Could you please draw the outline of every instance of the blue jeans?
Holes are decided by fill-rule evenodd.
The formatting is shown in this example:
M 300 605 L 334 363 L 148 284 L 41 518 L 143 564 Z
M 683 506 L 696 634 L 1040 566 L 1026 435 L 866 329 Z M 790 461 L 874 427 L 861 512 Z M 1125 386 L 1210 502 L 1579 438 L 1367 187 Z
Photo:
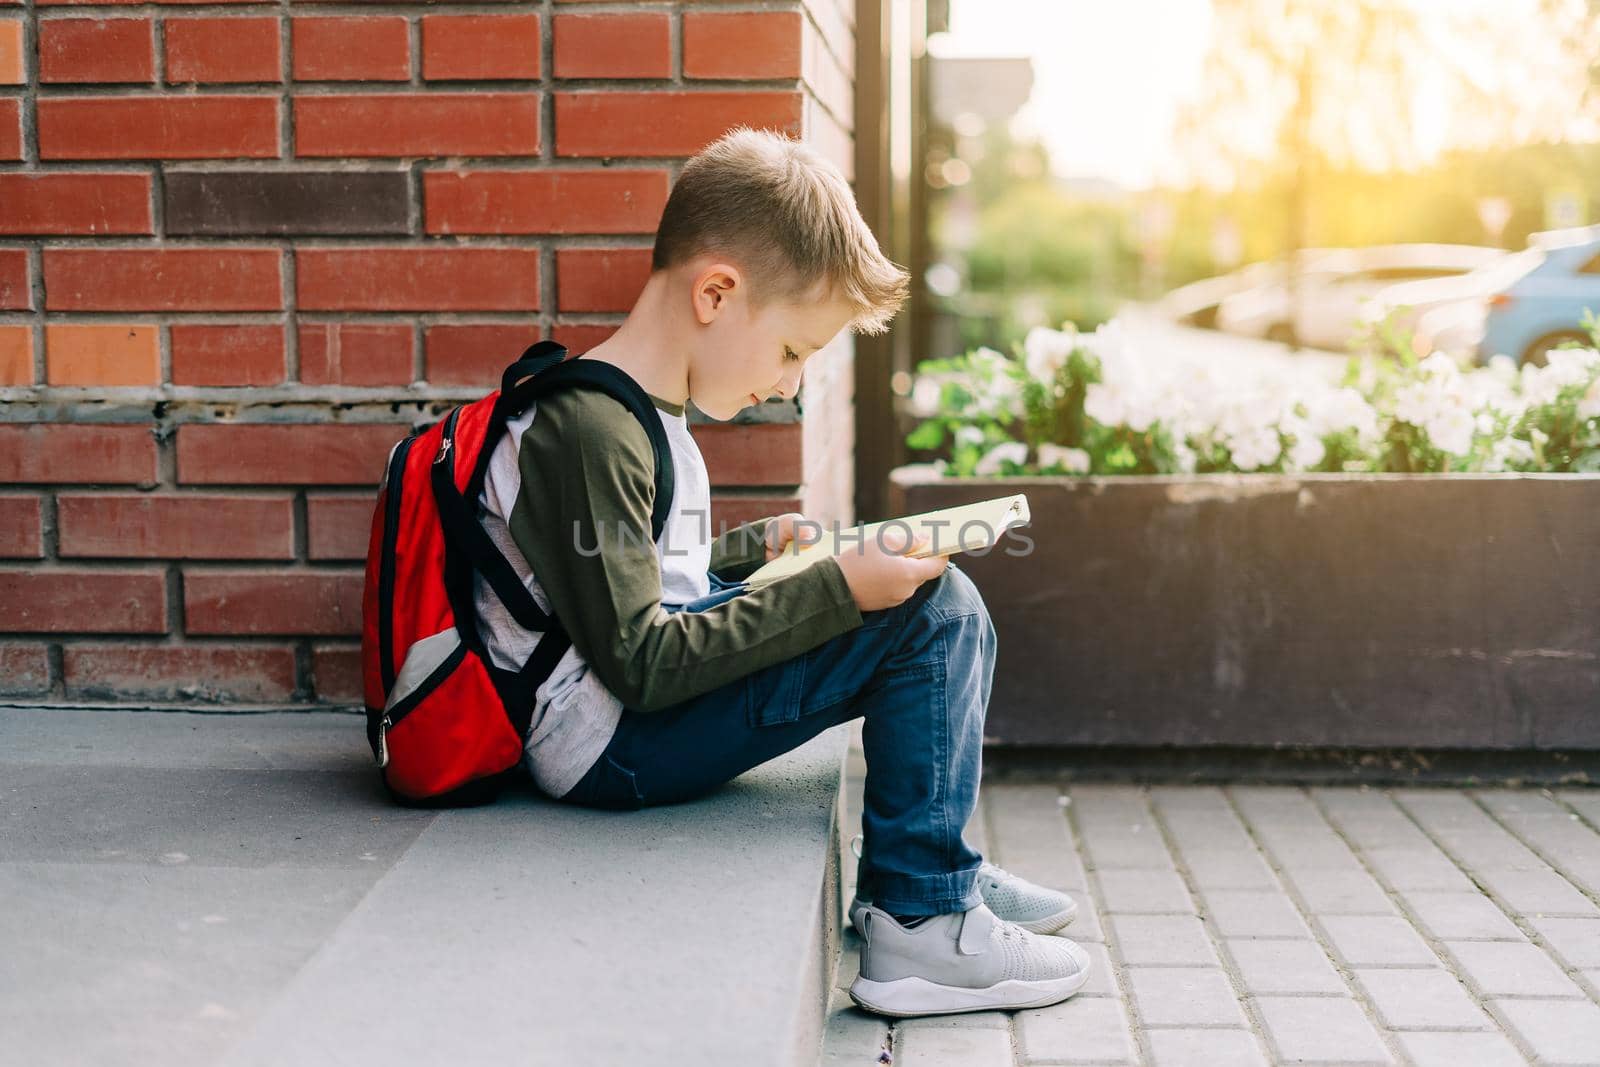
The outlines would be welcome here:
M 862 740 L 867 769 L 864 791 L 863 850 L 858 872 L 858 894 L 897 915 L 927 915 L 966 910 L 982 902 L 974 881 L 982 856 L 964 841 L 963 830 L 975 808 L 981 772 L 981 743 L 995 660 L 996 634 L 985 605 L 970 578 L 953 563 L 899 606 L 863 613 L 862 625 L 785 662 L 755 672 L 697 697 L 646 714 L 625 707 L 615 735 L 597 762 L 562 800 L 585 806 L 627 810 L 688 800 L 709 793 L 740 773 L 795 748 L 829 728 L 863 716 Z M 712 577 L 712 594 L 669 610 L 701 610 L 743 593 L 746 586 Z

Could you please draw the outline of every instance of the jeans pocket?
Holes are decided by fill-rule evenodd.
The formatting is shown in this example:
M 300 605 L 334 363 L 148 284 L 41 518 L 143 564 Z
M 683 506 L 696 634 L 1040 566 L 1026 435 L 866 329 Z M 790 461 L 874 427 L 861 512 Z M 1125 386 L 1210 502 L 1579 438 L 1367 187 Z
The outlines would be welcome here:
M 754 727 L 794 722 L 800 719 L 805 677 L 805 656 L 801 656 L 753 673 L 746 680 L 747 723 Z
M 604 753 L 564 799 L 577 805 L 612 810 L 637 810 L 645 805 L 644 797 L 638 785 L 636 774 L 608 755 Z

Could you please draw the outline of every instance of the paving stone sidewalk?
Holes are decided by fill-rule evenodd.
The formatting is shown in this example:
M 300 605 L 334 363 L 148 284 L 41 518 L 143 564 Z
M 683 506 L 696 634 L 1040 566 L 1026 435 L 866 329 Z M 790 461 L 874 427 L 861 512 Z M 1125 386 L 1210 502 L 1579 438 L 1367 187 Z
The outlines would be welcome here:
M 1082 910 L 1065 933 L 1089 948 L 1097 968 L 1088 986 L 1066 1002 L 1043 1009 L 897 1021 L 894 1025 L 856 1009 L 843 990 L 857 974 L 856 937 L 847 929 L 824 1060 L 828 1064 L 894 1063 L 898 1067 L 1009 1067 L 1014 1064 L 1136 1064 L 1241 1067 L 1256 1064 L 1402 1064 L 1493 1067 L 1528 1063 L 1600 1065 L 1600 790 L 1239 786 L 1031 785 L 988 783 L 967 837 L 985 856 L 1023 877 L 1072 892 Z M 850 783 L 847 835 L 858 832 L 860 763 Z

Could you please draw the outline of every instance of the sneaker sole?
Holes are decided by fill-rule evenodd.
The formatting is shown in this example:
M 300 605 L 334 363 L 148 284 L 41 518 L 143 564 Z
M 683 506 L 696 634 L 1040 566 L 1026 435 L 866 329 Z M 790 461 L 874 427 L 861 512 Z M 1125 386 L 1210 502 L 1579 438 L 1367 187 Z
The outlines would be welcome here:
M 1077 914 L 1078 908 L 1075 902 L 1059 912 L 1038 920 L 1017 922 L 1019 926 L 1033 933 L 1046 935 L 1055 933 L 1070 924 Z
M 972 1011 L 1021 1009 L 1051 1005 L 1069 997 L 1086 983 L 1089 971 L 1085 969 L 1069 977 L 1038 981 L 1006 980 L 984 988 L 955 987 L 939 984 L 914 976 L 887 982 L 878 982 L 858 977 L 847 991 L 853 1001 L 868 1011 L 894 1017 L 953 1014 Z

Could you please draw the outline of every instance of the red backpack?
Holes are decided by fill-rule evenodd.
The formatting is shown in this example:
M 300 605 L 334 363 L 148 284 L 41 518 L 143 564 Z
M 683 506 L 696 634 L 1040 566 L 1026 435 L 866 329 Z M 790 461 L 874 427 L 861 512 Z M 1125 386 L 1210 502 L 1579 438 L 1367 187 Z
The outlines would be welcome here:
M 490 802 L 510 780 L 521 758 L 538 691 L 572 642 L 558 619 L 542 610 L 480 524 L 478 503 L 492 453 L 513 420 L 536 398 L 562 388 L 597 388 L 621 401 L 643 424 L 656 455 L 656 488 L 652 519 L 652 542 L 660 537 L 673 496 L 673 465 L 665 432 L 651 399 L 633 379 L 611 363 L 568 357 L 563 345 L 541 340 L 504 371 L 500 391 L 454 409 L 447 417 L 406 437 L 391 451 L 372 520 L 364 588 L 362 658 L 368 739 L 388 793 L 399 804 L 430 807 Z M 543 635 L 520 671 L 495 667 L 478 633 L 473 576 L 481 575 L 519 625 Z

